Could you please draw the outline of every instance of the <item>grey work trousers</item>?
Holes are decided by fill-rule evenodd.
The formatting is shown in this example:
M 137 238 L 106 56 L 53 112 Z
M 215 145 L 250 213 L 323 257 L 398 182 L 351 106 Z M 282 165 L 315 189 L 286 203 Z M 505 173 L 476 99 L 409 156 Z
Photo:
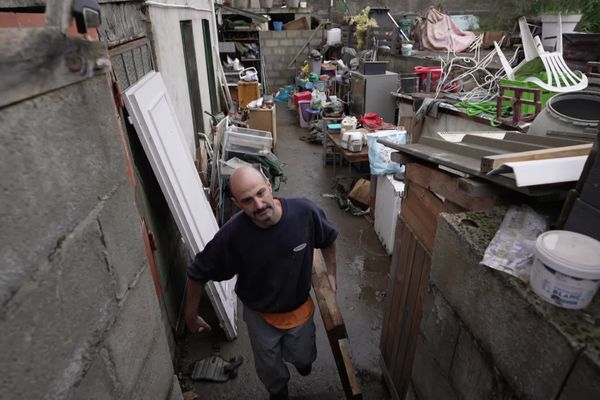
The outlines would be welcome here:
M 254 356 L 255 368 L 259 378 L 270 393 L 280 393 L 286 386 L 290 377 L 288 368 L 284 361 L 291 363 L 297 368 L 306 368 L 315 361 L 317 355 L 315 337 L 315 325 L 312 317 L 302 325 L 294 328 L 285 330 L 276 328 L 266 322 L 260 314 L 244 306 L 244 312 L 243 317 L 246 322 Z

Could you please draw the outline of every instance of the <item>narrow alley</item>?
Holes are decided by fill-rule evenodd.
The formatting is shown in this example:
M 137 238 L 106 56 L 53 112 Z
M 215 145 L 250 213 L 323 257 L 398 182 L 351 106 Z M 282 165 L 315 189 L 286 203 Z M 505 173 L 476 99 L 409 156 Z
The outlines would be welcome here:
M 275 152 L 280 161 L 284 164 L 286 181 L 276 195 L 283 197 L 308 197 L 324 209 L 328 217 L 341 231 L 337 241 L 338 275 L 337 299 L 345 320 L 351 347 L 351 356 L 361 383 L 364 399 L 379 400 L 389 398 L 380 373 L 378 345 L 380 341 L 384 302 L 391 257 L 386 254 L 371 225 L 365 217 L 352 216 L 338 207 L 336 200 L 322 195 L 334 193 L 333 166 L 322 167 L 322 145 L 311 144 L 299 139 L 307 134 L 306 130 L 298 126 L 297 112 L 286 109 L 288 105 L 279 103 L 277 107 L 277 122 L 278 140 Z M 238 314 L 239 328 L 238 338 L 233 342 L 227 342 L 222 334 L 208 333 L 202 337 L 188 335 L 183 346 L 181 364 L 184 368 L 194 361 L 211 355 L 217 351 L 226 359 L 241 355 L 246 359 L 238 371 L 238 377 L 223 383 L 195 383 L 195 389 L 205 399 L 257 399 L 266 397 L 267 393 L 255 374 L 252 358 L 252 353 L 245 325 Z M 341 399 L 345 398 L 325 330 L 318 312 L 315 318 L 317 328 L 317 342 L 318 356 L 311 374 L 307 377 L 301 377 L 291 365 L 290 395 L 292 399 L 304 400 Z M 337 172 L 347 175 L 349 169 L 338 167 Z M 238 313 L 243 309 L 238 304 Z

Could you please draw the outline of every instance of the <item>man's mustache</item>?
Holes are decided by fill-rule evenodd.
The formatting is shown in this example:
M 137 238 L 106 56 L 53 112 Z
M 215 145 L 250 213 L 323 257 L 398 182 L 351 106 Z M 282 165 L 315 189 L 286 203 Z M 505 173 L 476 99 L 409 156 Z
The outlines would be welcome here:
M 261 209 L 255 211 L 254 214 L 255 215 L 257 215 L 268 209 L 272 209 L 274 207 L 270 205 L 267 205 L 267 206 Z

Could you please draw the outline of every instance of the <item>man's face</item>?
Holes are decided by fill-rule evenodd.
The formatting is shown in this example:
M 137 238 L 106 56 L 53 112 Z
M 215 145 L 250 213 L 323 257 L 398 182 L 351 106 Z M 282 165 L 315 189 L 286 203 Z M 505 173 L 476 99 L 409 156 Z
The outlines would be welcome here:
M 234 203 L 244 211 L 246 215 L 252 219 L 258 226 L 268 226 L 273 225 L 275 206 L 270 182 L 266 181 L 259 175 L 237 185 L 233 198 Z

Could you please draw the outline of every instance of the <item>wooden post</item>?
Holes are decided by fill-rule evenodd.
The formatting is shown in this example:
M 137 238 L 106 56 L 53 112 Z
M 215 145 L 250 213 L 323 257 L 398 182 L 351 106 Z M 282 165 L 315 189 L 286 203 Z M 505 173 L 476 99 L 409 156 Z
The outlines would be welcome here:
M 335 298 L 335 294 L 330 286 L 326 271 L 325 265 L 319 250 L 314 250 L 313 265 L 312 282 L 318 305 L 333 354 L 338 370 L 344 391 L 347 399 L 362 399 L 362 394 L 360 386 L 351 362 L 347 334 L 342 315 Z

